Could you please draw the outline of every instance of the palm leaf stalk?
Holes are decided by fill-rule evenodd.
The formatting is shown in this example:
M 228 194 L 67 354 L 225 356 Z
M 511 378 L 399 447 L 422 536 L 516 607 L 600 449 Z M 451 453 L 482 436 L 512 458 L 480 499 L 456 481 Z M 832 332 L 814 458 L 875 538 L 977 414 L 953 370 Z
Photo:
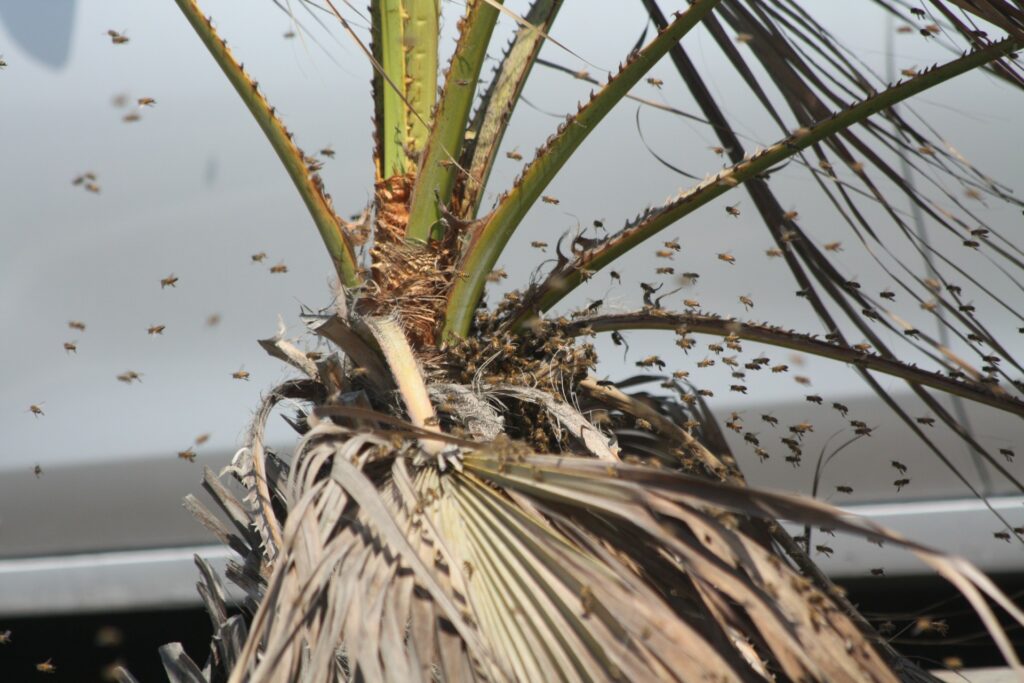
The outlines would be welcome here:
M 686 371 L 613 383 L 598 381 L 592 335 L 642 328 L 674 331 L 684 352 L 705 334 L 741 353 L 743 340 L 820 356 L 856 367 L 882 396 L 875 372 L 906 380 L 929 401 L 940 391 L 1024 417 L 1021 389 L 1001 367 L 979 371 L 971 359 L 915 330 L 908 342 L 935 370 L 902 361 L 870 327 L 908 331 L 898 314 L 848 285 L 773 194 L 766 180 L 785 162 L 808 171 L 862 244 L 887 241 L 859 213 L 857 201 L 871 201 L 885 209 L 900 236 L 910 238 L 888 194 L 894 187 L 955 235 L 978 222 L 968 209 L 942 210 L 888 168 L 887 155 L 902 155 L 918 170 L 1013 204 L 1013 197 L 958 155 L 938 152 L 930 137 L 893 111 L 895 104 L 971 71 L 987 69 L 1014 85 L 1022 82 L 1010 55 L 1024 45 L 1021 5 L 1007 0 L 930 0 L 949 32 L 967 46 L 963 54 L 894 85 L 879 85 L 796 0 L 692 0 L 668 20 L 654 0 L 642 2 L 658 30 L 550 137 L 492 209 L 482 210 L 482 198 L 517 104 L 544 45 L 567 49 L 550 37 L 562 2 L 534 0 L 504 51 L 493 48 L 506 8 L 496 0 L 467 0 L 454 52 L 437 95 L 440 3 L 372 0 L 370 11 L 372 46 L 363 48 L 373 68 L 375 178 L 368 260 L 358 263 L 352 244 L 363 240 L 336 216 L 312 166 L 193 0 L 175 1 L 251 111 L 297 186 L 335 263 L 342 289 L 334 308 L 305 318 L 310 334 L 328 343 L 332 352 L 311 356 L 281 334 L 260 344 L 303 374 L 266 394 L 243 448 L 221 476 L 207 470 L 203 483 L 221 509 L 218 516 L 189 496 L 185 505 L 236 554 L 226 576 L 242 590 L 242 614 L 229 617 L 220 581 L 201 560 L 202 594 L 217 632 L 204 670 L 175 645 L 161 651 L 173 681 L 392 680 L 791 680 L 858 681 L 931 680 L 877 635 L 778 522 L 823 526 L 906 549 L 958 588 L 977 611 L 1009 664 L 1024 673 L 998 615 L 1024 627 L 1024 613 L 973 566 L 810 498 L 752 489 Z M 484 291 L 507 244 L 584 141 L 666 54 L 705 116 L 660 108 L 707 123 L 729 151 L 732 164 L 603 239 L 576 233 L 559 245 L 558 262 L 547 276 L 487 308 Z M 544 315 L 599 270 L 715 199 L 746 187 L 809 303 L 829 330 L 826 338 L 700 311 L 669 313 L 649 286 L 640 312 Z M 748 154 L 682 46 L 697 28 L 709 33 L 783 132 L 779 141 Z M 887 270 L 914 298 L 927 288 L 963 340 L 983 339 L 1013 367 L 1022 367 L 982 322 L 966 311 L 950 272 L 991 291 L 949 257 L 935 282 Z M 284 401 L 296 408 L 287 418 L 301 438 L 290 457 L 270 452 L 262 443 L 265 424 Z M 1005 273 L 1024 267 L 1024 252 L 987 225 L 986 255 Z M 755 80 L 749 59 L 766 68 L 798 124 L 794 129 Z M 872 340 L 875 351 L 851 345 L 833 316 L 836 309 Z M 724 27 L 752 37 L 750 53 L 739 53 Z M 501 54 L 492 78 L 480 86 L 487 54 Z M 655 380 L 667 394 L 629 390 Z M 891 187 L 872 183 L 868 167 L 891 179 Z M 353 39 L 359 40 L 336 6 L 327 5 Z M 839 180 L 838 163 L 850 169 L 853 180 Z M 1006 36 L 987 39 L 977 25 Z M 239 496 L 220 477 L 241 483 Z M 999 472 L 1020 487 L 1008 467 Z

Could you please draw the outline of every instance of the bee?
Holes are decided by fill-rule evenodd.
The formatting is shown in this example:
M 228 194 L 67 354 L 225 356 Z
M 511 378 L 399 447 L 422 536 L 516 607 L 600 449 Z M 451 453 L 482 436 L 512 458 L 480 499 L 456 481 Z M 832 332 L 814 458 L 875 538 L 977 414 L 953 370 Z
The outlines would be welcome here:
M 733 205 L 727 205 L 725 208 L 726 213 L 733 217 L 740 217 L 741 213 L 738 207 L 740 203 Z
M 724 252 L 722 253 L 718 253 L 717 256 L 718 259 L 731 265 L 735 265 L 735 257 L 728 252 Z
M 327 158 L 331 159 L 335 158 L 335 152 L 331 146 L 326 146 L 319 151 L 319 154 Z
M 659 89 L 661 89 L 664 84 L 663 80 L 651 77 L 646 79 L 647 83 Z
M 935 423 L 935 419 L 931 417 L 919 417 L 915 419 L 917 423 L 922 425 L 932 427 Z
M 130 384 L 134 381 L 137 381 L 141 383 L 141 373 L 134 371 L 129 370 L 116 376 L 116 379 L 121 382 L 126 384 Z
M 895 300 L 895 293 L 888 289 L 887 289 L 879 293 L 879 297 L 887 300 L 891 301 Z
M 165 329 L 165 325 L 159 324 L 157 325 L 153 325 L 148 328 L 148 334 L 151 336 L 157 335 L 161 335 Z
M 213 327 L 219 324 L 221 320 L 221 315 L 215 313 L 208 316 L 206 320 L 206 325 L 209 327 Z
M 880 568 L 870 568 L 870 572 L 872 576 L 885 576 L 884 568 L 878 567 Z
M 703 389 L 698 389 L 697 392 L 701 396 L 709 398 L 714 396 L 713 390 Z
M 666 364 L 657 355 L 653 355 L 636 362 L 637 367 L 649 367 L 656 366 L 659 370 L 664 368 Z
M 809 377 L 802 375 L 795 375 L 793 378 L 798 384 L 806 386 L 812 383 Z M 809 397 L 807 400 L 811 400 Z
M 681 246 L 678 238 L 663 243 L 666 248 L 677 252 L 681 250 Z
M 295 31 L 291 29 L 290 29 L 283 34 L 283 38 L 287 39 L 291 39 L 295 37 L 296 35 Z
M 523 155 L 514 149 L 513 150 L 506 152 L 506 157 L 512 160 L 516 161 L 520 161 L 523 159 Z
M 855 161 L 850 163 L 849 166 L 852 171 L 859 174 L 864 170 L 864 163 Z
M 779 422 L 777 418 L 771 415 L 766 414 L 762 414 L 761 417 L 762 421 L 772 426 L 777 426 Z
M 273 274 L 283 274 L 288 272 L 288 267 L 282 262 L 270 267 L 269 272 Z
M 190 462 L 194 462 L 197 455 L 193 449 L 194 448 L 190 447 L 185 450 L 177 453 L 178 458 Z
M 748 310 L 754 306 L 752 299 L 748 296 L 742 295 L 738 297 L 739 302 L 744 305 L 745 309 Z
M 911 8 L 910 10 L 911 14 L 918 18 L 923 19 L 926 17 L 926 10 L 919 8 Z
M 82 185 L 88 181 L 94 181 L 98 178 L 94 172 L 89 171 L 75 177 L 72 181 L 72 184 L 76 186 Z
M 735 35 L 735 41 L 739 43 L 744 44 L 751 42 L 753 39 L 753 35 L 748 33 L 741 32 Z
M 821 396 L 814 394 L 816 395 L 807 395 L 805 398 L 806 401 L 814 403 L 821 406 L 823 400 Z
M 814 432 L 813 424 L 806 422 L 802 422 L 795 425 L 792 425 L 788 428 L 790 432 L 800 437 L 809 432 Z
M 176 287 L 176 283 L 178 282 L 179 278 L 172 273 L 168 276 L 160 280 L 161 290 L 169 286 L 172 287 Z
M 768 452 L 764 448 L 760 447 L 755 447 L 755 453 L 759 459 L 763 462 L 767 460 L 770 456 Z
M 689 371 L 677 370 L 672 373 L 673 378 L 678 379 L 686 379 L 689 375 Z
M 849 486 L 845 485 L 836 485 L 836 491 L 840 493 L 847 494 L 853 494 L 853 488 Z
M 674 252 L 670 250 L 657 250 L 655 253 L 658 258 L 668 259 L 672 259 L 674 255 Z
M 36 669 L 40 672 L 50 674 L 56 673 L 57 668 L 52 662 L 52 657 L 43 662 L 36 664 Z
M 40 465 L 36 464 L 33 469 L 33 470 L 34 475 L 37 479 L 42 477 L 43 471 L 42 467 Z
M 11 630 L 7 630 L 0 633 L 0 645 L 8 645 L 11 641 Z
M 670 267 L 658 267 L 656 270 L 656 274 L 670 275 L 674 275 L 674 268 Z
M 4 60 L 2 56 L 0 56 L 0 69 L 6 68 L 8 65 L 6 61 Z
M 207 442 L 211 436 L 210 433 L 204 433 L 197 436 L 194 440 L 195 445 L 201 445 Z
M 1015 454 L 1013 450 L 1009 448 L 1000 448 L 999 453 L 1004 456 L 1004 457 L 1008 462 L 1012 462 Z
M 266 252 L 261 252 L 256 253 L 251 255 L 251 261 L 254 263 L 262 263 L 267 256 Z
M 700 308 L 700 304 L 699 300 L 693 299 L 684 299 L 683 302 L 686 307 L 694 309 Z
M 68 327 L 75 330 L 79 331 L 84 332 L 86 328 L 86 324 L 81 321 L 73 320 L 68 322 Z
M 918 75 L 918 71 L 913 67 L 901 69 L 901 75 L 912 78 Z
M 733 384 L 735 385 L 730 385 L 730 391 L 740 393 L 746 395 L 748 388 L 743 385 L 737 385 Z
M 913 631 L 914 635 L 926 632 L 933 632 L 945 637 L 949 631 L 949 626 L 945 619 L 933 619 L 926 616 L 917 619 L 914 626 Z
M 28 411 L 36 417 L 41 416 L 45 414 L 41 406 L 46 402 L 42 402 L 39 404 L 31 404 L 28 409 Z
M 112 44 L 117 45 L 126 44 L 130 39 L 125 33 L 124 31 L 119 32 L 114 30 L 108 30 L 107 34 L 111 39 Z
M 841 242 L 836 241 L 824 244 L 824 249 L 827 251 L 837 253 L 843 251 Z
M 955 671 L 964 668 L 964 661 L 960 657 L 954 656 L 948 656 L 941 659 L 943 666 L 944 666 Z
M 788 372 L 789 366 L 785 364 L 779 364 L 771 367 L 771 372 L 776 374 L 781 373 Z
M 902 25 L 896 28 L 897 33 L 905 34 L 913 32 L 913 27 L 908 25 Z
M 902 478 L 892 482 L 897 489 L 897 493 L 901 491 L 903 487 L 907 486 L 910 482 L 910 478 Z
M 783 214 L 783 219 L 790 222 L 795 221 L 799 217 L 799 213 L 796 211 L 788 211 Z
M 77 353 L 77 344 L 74 342 L 64 342 L 63 347 L 66 352 L 70 353 L 74 352 Z
M 495 283 L 507 278 L 507 273 L 502 267 L 497 269 L 493 270 L 488 274 L 486 278 L 488 282 Z
M 558 205 L 561 201 L 556 198 L 548 195 L 542 195 L 541 200 L 545 203 L 554 205 Z
M 548 246 L 549 246 L 547 242 L 541 241 L 531 241 L 531 247 L 539 249 L 544 252 Z
M 642 418 L 636 418 L 635 422 L 635 426 L 639 429 L 647 431 L 652 431 L 652 426 L 650 422 Z
M 156 100 L 151 97 L 142 97 L 137 99 L 137 103 L 139 107 L 150 107 L 156 105 Z
M 614 271 L 610 271 L 610 278 L 620 283 L 621 285 L 621 276 L 618 272 L 613 270 Z
M 250 373 L 241 368 L 237 371 L 231 374 L 234 379 L 248 381 L 250 377 Z
M 783 251 L 778 248 L 770 248 L 765 251 L 765 254 L 770 258 L 777 258 L 783 256 Z

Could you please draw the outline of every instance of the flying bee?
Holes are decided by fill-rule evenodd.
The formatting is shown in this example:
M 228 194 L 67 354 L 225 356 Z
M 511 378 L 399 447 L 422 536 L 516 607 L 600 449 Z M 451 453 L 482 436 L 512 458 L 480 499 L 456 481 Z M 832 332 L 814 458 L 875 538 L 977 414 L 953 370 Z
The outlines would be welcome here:
M 735 356 L 727 356 L 722 358 L 722 363 L 730 367 L 734 368 L 738 367 L 739 364 Z
M 125 33 L 124 31 L 119 32 L 114 30 L 108 30 L 107 34 L 111 39 L 112 44 L 117 45 L 126 44 L 130 39 Z
M 923 9 L 914 7 L 910 9 L 911 14 L 918 18 L 923 19 L 926 17 L 926 11 Z
M 610 278 L 620 283 L 621 285 L 621 275 L 616 271 L 610 271 Z
M 673 378 L 678 379 L 686 379 L 689 375 L 689 371 L 677 370 L 672 373 Z
M 705 358 L 697 363 L 697 368 L 705 368 L 713 366 L 715 363 L 715 359 Z
M 765 414 L 761 415 L 762 422 L 763 421 L 772 426 L 777 426 L 779 421 L 775 416 Z
M 296 35 L 295 31 L 291 29 L 289 29 L 289 30 L 282 34 L 284 39 L 291 39 L 295 37 Z
M 931 417 L 919 417 L 915 419 L 917 423 L 922 425 L 932 427 L 935 423 L 935 419 Z
M 664 84 L 663 80 L 651 77 L 646 79 L 647 83 L 659 89 L 661 89 Z
M 814 432 L 813 424 L 806 422 L 802 422 L 788 427 L 789 431 L 794 434 L 799 438 L 809 432 Z
M 836 491 L 840 493 L 847 494 L 853 494 L 853 488 L 847 485 L 836 485 Z
M 507 278 L 507 273 L 502 267 L 497 269 L 493 270 L 488 274 L 486 278 L 488 282 L 495 283 Z
M 895 293 L 888 289 L 887 289 L 879 293 L 879 297 L 887 300 L 891 301 L 895 300 Z
M 27 412 L 33 413 L 33 416 L 37 417 L 45 414 L 41 406 L 46 402 L 42 402 L 39 404 L 31 404 Z
M 917 69 L 913 67 L 901 69 L 901 75 L 912 78 L 918 75 Z
M 709 343 L 707 346 L 708 349 L 716 354 L 720 354 L 724 351 L 724 347 L 719 344 L 715 343 Z
M 917 619 L 913 628 L 914 635 L 927 632 L 933 632 L 945 637 L 949 631 L 949 626 L 945 619 L 933 619 L 926 616 Z
M 677 252 L 681 250 L 681 246 L 678 238 L 663 243 L 666 248 Z
M 656 355 L 653 355 L 636 362 L 637 366 L 646 368 L 654 366 L 658 367 L 659 370 L 664 368 L 666 364 Z
M 841 242 L 837 241 L 836 242 L 832 242 L 824 244 L 824 249 L 827 251 L 837 253 L 843 251 Z
M 130 384 L 134 381 L 137 381 L 141 383 L 141 373 L 134 371 L 130 370 L 122 373 L 116 376 L 116 379 L 121 382 L 126 384 Z
M 674 268 L 670 267 L 657 267 L 656 270 L 656 274 L 669 275 L 674 275 Z
M 64 342 L 63 347 L 67 353 L 77 353 L 77 344 L 74 342 Z
M 823 400 L 821 396 L 814 394 L 816 395 L 807 395 L 805 398 L 806 401 L 814 403 L 821 406 Z
M 779 373 L 788 372 L 789 368 L 787 364 L 778 364 L 780 365 L 775 365 L 771 367 L 771 373 Z
M 896 28 L 896 32 L 901 34 L 912 33 L 914 30 L 912 26 L 908 25 L 902 25 Z
M 7 630 L 0 633 L 0 645 L 8 645 L 11 641 L 11 630 Z
M 43 471 L 42 467 L 38 464 L 36 464 L 33 469 L 33 470 L 34 475 L 37 479 L 42 477 Z
M 156 105 L 156 100 L 151 97 L 142 97 L 137 99 L 137 103 L 139 107 L 150 107 Z
M 287 265 L 282 262 L 270 267 L 269 272 L 273 274 L 283 274 L 288 272 Z
M 178 458 L 190 462 L 195 462 L 197 455 L 193 449 L 194 448 L 190 447 L 185 450 L 177 453 Z
M 870 572 L 872 576 L 883 576 L 885 575 L 884 568 L 878 567 L 880 568 L 872 568 L 871 567 Z
M 777 258 L 783 256 L 783 251 L 778 248 L 770 248 L 765 251 L 766 255 L 770 258 Z
M 728 252 L 723 252 L 716 255 L 718 259 L 731 265 L 734 265 L 736 260 L 735 257 Z
M 670 250 L 657 250 L 655 253 L 658 258 L 668 259 L 672 259 L 674 255 L 674 252 Z
M 907 466 L 901 462 L 893 460 L 891 463 L 892 467 L 896 469 L 900 475 L 907 473 Z
M 768 452 L 763 448 L 759 446 L 755 448 L 755 453 L 759 458 L 763 462 L 767 460 L 770 456 Z
M 871 350 L 871 345 L 867 343 L 859 343 L 854 345 L 851 347 L 861 353 L 867 353 Z
M 159 324 L 157 325 L 153 325 L 148 328 L 148 334 L 151 336 L 158 335 L 162 335 L 165 329 L 165 325 Z
M 745 309 L 748 310 L 754 306 L 752 299 L 748 296 L 742 295 L 738 297 L 739 302 L 744 305 Z
M 72 184 L 76 186 L 82 185 L 88 181 L 94 181 L 98 178 L 94 172 L 89 171 L 84 173 L 77 176 L 73 179 Z
M 556 198 L 548 195 L 542 195 L 541 200 L 545 203 L 554 205 L 558 205 L 561 201 Z
M 697 393 L 701 396 L 709 398 L 714 396 L 713 390 L 703 389 L 697 389 Z
M 793 378 L 798 384 L 806 386 L 812 383 L 809 377 L 802 375 L 795 375 Z M 808 400 L 812 400 L 809 397 Z
M 740 393 L 746 395 L 748 388 L 743 385 L 730 385 L 730 391 Z
M 825 544 L 816 545 L 816 551 L 826 556 L 826 557 L 830 557 L 834 554 L 834 550 L 829 546 Z
M 234 379 L 248 381 L 250 377 L 250 373 L 241 368 L 235 372 L 231 375 Z
M 84 332 L 86 328 L 85 322 L 74 320 L 68 322 L 68 327 L 72 329 Z
M 335 152 L 331 146 L 327 146 L 319 150 L 319 154 L 327 158 L 331 159 L 335 158 Z
M 695 309 L 700 308 L 700 302 L 695 299 L 684 299 L 683 302 L 686 307 Z
M 52 674 L 56 672 L 57 668 L 52 662 L 52 657 L 43 662 L 37 663 L 36 666 L 37 671 L 48 674 Z
M 993 533 L 993 537 L 999 540 L 1002 540 L 1010 544 L 1011 537 L 1008 531 L 998 531 Z
M 261 263 L 265 260 L 267 256 L 266 252 L 260 252 L 251 255 L 251 261 L 254 263 Z
M 506 157 L 512 160 L 516 161 L 520 161 L 523 159 L 523 155 L 514 149 L 513 150 L 506 152 Z
M 725 208 L 726 213 L 733 217 L 740 217 L 741 213 L 738 207 L 740 203 L 733 205 L 727 205 Z
M 547 242 L 541 241 L 531 241 L 531 247 L 539 249 L 544 252 L 548 246 L 549 246 Z
M 1004 456 L 1004 457 L 1008 462 L 1012 462 L 1015 454 L 1013 450 L 1009 448 L 1000 448 L 999 453 Z
M 221 320 L 221 316 L 215 313 L 208 316 L 206 320 L 206 325 L 209 327 L 213 327 L 219 324 Z
M 176 283 L 178 282 L 179 278 L 172 273 L 168 276 L 160 280 L 161 290 L 169 286 L 172 287 L 176 287 Z
M 210 438 L 210 433 L 204 433 L 197 436 L 194 440 L 195 445 L 201 445 L 207 442 Z
M 903 487 L 907 486 L 910 482 L 910 478 L 902 478 L 893 482 L 894 486 L 896 486 L 897 492 L 901 491 Z

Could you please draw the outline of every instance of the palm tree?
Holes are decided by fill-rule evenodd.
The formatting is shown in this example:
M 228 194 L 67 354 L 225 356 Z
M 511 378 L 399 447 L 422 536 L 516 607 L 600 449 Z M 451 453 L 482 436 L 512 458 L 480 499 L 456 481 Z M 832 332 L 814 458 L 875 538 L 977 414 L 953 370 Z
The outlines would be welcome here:
M 707 335 L 741 354 L 744 341 L 774 345 L 850 364 L 923 440 L 925 435 L 875 378 L 880 374 L 900 378 L 1001 473 L 1021 486 L 933 397 L 941 391 L 1024 416 L 1019 390 L 994 361 L 985 373 L 889 313 L 885 302 L 848 282 L 771 189 L 770 176 L 785 163 L 806 167 L 867 248 L 888 248 L 899 239 L 926 253 L 889 195 L 906 196 L 916 208 L 1007 272 L 1022 266 L 1022 252 L 950 194 L 945 213 L 891 164 L 894 158 L 976 195 L 1014 203 L 1007 191 L 934 141 L 934 131 L 899 114 L 897 104 L 963 74 L 982 69 L 1012 86 L 1023 82 L 1013 53 L 1024 45 L 1024 5 L 1014 0 L 930 0 L 924 10 L 897 0 L 874 0 L 910 27 L 952 48 L 948 61 L 883 84 L 796 0 L 691 0 L 668 16 L 655 0 L 642 0 L 657 34 L 637 46 L 605 81 L 546 62 L 596 85 L 592 97 L 558 127 L 491 208 L 483 208 L 484 190 L 526 81 L 545 42 L 570 51 L 550 35 L 561 0 L 534 0 L 520 17 L 495 0 L 467 0 L 455 49 L 438 90 L 440 3 L 435 0 L 371 0 L 369 46 L 330 0 L 319 5 L 363 51 L 374 69 L 374 200 L 360 221 L 340 220 L 317 172 L 320 160 L 303 152 L 193 0 L 175 1 L 260 125 L 302 197 L 332 259 L 339 283 L 332 308 L 305 317 L 311 333 L 330 341 L 340 354 L 307 354 L 280 335 L 261 344 L 303 374 L 268 393 L 225 481 L 208 471 L 204 480 L 231 526 L 190 498 L 187 505 L 240 556 L 227 575 L 244 593 L 242 614 L 229 617 L 219 581 L 204 563 L 201 590 L 217 629 L 205 672 L 174 645 L 162 651 L 174 680 L 755 680 L 884 680 L 929 678 L 888 646 L 808 557 L 808 549 L 777 524 L 783 518 L 903 545 L 955 584 L 979 611 L 1009 663 L 1020 665 L 989 604 L 991 600 L 1024 625 L 1024 614 L 975 568 L 811 499 L 750 488 L 686 371 L 653 377 L 666 391 L 651 393 L 596 379 L 592 335 L 642 329 L 669 331 L 685 352 Z M 589 135 L 667 55 L 731 163 L 614 231 L 580 231 L 559 241 L 556 264 L 543 276 L 489 306 L 483 296 L 505 246 L 536 202 L 558 203 L 545 190 Z M 830 333 L 823 339 L 766 324 L 664 308 L 654 285 L 645 285 L 641 310 L 604 314 L 597 304 L 568 318 L 545 313 L 621 256 L 720 197 L 746 192 L 809 305 Z M 775 144 L 748 150 L 686 49 L 687 35 L 701 26 L 783 131 Z M 983 343 L 1006 364 L 1020 369 L 1011 352 L 969 311 L 947 272 L 987 292 L 976 274 L 934 249 L 944 267 L 933 275 L 891 272 L 898 285 L 925 305 L 950 335 Z M 282 400 L 303 406 L 291 423 L 302 437 L 290 458 L 267 452 L 262 441 L 265 420 Z M 934 365 L 929 369 L 899 360 L 879 330 L 901 331 Z M 856 209 L 866 199 L 882 207 L 896 230 L 883 234 Z M 494 28 L 502 15 L 517 23 L 510 45 L 494 47 Z M 788 109 L 776 110 L 755 73 L 766 73 Z M 480 79 L 486 56 L 500 56 L 492 77 Z M 640 364 L 660 372 L 665 363 L 654 355 Z M 768 358 L 749 360 L 751 372 L 770 366 Z M 850 334 L 864 335 L 871 347 L 851 344 Z

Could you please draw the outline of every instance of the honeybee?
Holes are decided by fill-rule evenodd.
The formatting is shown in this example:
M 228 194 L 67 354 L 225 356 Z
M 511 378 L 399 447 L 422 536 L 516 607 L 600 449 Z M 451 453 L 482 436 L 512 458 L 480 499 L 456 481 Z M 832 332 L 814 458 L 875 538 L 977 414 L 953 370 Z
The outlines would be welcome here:
M 613 270 L 614 271 L 610 271 L 610 278 L 621 284 L 621 276 L 618 272 Z
M 655 253 L 658 258 L 672 259 L 674 255 L 674 252 L 670 250 L 657 250 Z
M 1015 454 L 1013 450 L 1009 448 L 1000 448 L 999 453 L 1004 456 L 1004 457 L 1008 462 L 1012 462 Z
M 31 413 L 36 417 L 41 416 L 45 414 L 41 406 L 46 402 L 42 402 L 39 404 L 31 404 L 27 412 Z
M 880 568 L 872 568 L 871 567 L 870 572 L 872 576 L 883 576 L 885 575 L 884 568 L 878 567 Z
M 57 668 L 52 662 L 52 657 L 43 662 L 36 664 L 36 669 L 40 672 L 50 674 L 56 673 Z
M 777 258 L 783 256 L 783 251 L 778 248 L 770 248 L 765 251 L 766 255 L 770 258 Z
M 731 265 L 735 265 L 735 257 L 728 252 L 724 252 L 716 254 L 718 259 Z
M 906 465 L 898 461 L 893 460 L 891 463 L 892 467 L 896 469 L 901 475 L 906 473 L 908 469 Z
M 556 198 L 548 195 L 542 195 L 541 200 L 545 203 L 554 205 L 558 205 L 561 201 Z
M 488 282 L 495 283 L 507 278 L 507 273 L 502 267 L 497 269 L 493 270 L 488 274 L 486 278 Z
M 531 247 L 539 249 L 544 252 L 548 246 L 549 246 L 547 242 L 541 241 L 531 241 Z
M 871 345 L 867 343 L 859 343 L 854 345 L 851 347 L 861 353 L 867 353 L 871 350 Z
M 11 643 L 11 630 L 7 630 L 0 633 L 0 645 L 5 645 Z
M 659 89 L 661 89 L 664 83 L 663 80 L 651 77 L 646 79 L 647 83 Z
M 724 208 L 727 214 L 733 217 L 740 217 L 741 213 L 738 207 L 739 205 L 738 203 L 734 205 L 728 205 Z
M 290 39 L 294 38 L 296 34 L 294 30 L 290 29 L 289 30 L 282 34 L 284 39 Z
M 683 302 L 686 307 L 694 309 L 700 308 L 700 302 L 695 299 L 684 299 Z
M 82 185 L 88 181 L 94 181 L 98 178 L 94 172 L 89 171 L 84 173 L 77 176 L 73 179 L 72 184 L 76 186 Z
M 809 385 L 812 383 L 809 377 L 802 375 L 795 375 L 793 378 L 795 382 L 801 385 Z
M 896 28 L 896 32 L 901 34 L 912 33 L 914 29 L 909 25 L 902 25 Z
M 326 146 L 319 151 L 319 154 L 327 158 L 331 159 L 335 158 L 335 152 L 331 146 Z
M 126 114 L 122 117 L 122 121 L 126 123 L 130 123 L 135 122 L 141 120 L 141 115 L 137 112 L 132 111 Z
M 763 462 L 770 458 L 770 454 L 763 448 L 759 446 L 755 448 L 755 453 L 759 458 Z
M 836 491 L 840 493 L 847 494 L 853 494 L 853 488 L 849 486 L 845 485 L 836 485 Z
M 194 441 L 195 445 L 201 445 L 207 442 L 211 436 L 210 433 L 203 433 L 196 437 Z
M 153 325 L 148 328 L 148 334 L 151 336 L 157 335 L 161 335 L 165 329 L 165 325 L 159 324 L 157 325 Z
M 918 70 L 914 67 L 907 68 L 901 69 L 901 74 L 907 77 L 912 78 L 918 75 Z
M 825 544 L 816 545 L 816 551 L 830 558 L 833 555 L 834 551 L 831 547 Z
M 754 306 L 752 299 L 748 296 L 742 295 L 738 297 L 739 302 L 744 305 L 745 309 L 748 310 Z
M 42 477 L 43 471 L 42 467 L 40 465 L 36 464 L 33 469 L 33 470 L 34 475 L 37 479 Z
M 747 391 L 747 387 L 743 385 L 730 385 L 730 391 L 740 393 L 746 395 Z
M 933 619 L 926 616 L 917 619 L 913 629 L 915 635 L 926 632 L 933 632 L 943 636 L 948 635 L 949 627 L 945 619 Z
M 778 419 L 771 415 L 765 414 L 761 414 L 761 420 L 774 427 L 778 424 Z
M 824 244 L 824 250 L 831 252 L 839 252 L 843 251 L 842 247 L 841 242 L 836 241 Z
M 161 290 L 169 286 L 172 287 L 176 287 L 176 283 L 178 282 L 179 278 L 172 273 L 168 276 L 160 280 Z
M 844 404 L 837 402 L 832 403 L 832 407 L 840 413 L 844 418 L 848 413 L 848 408 Z
M 649 367 L 656 366 L 659 370 L 664 368 L 666 364 L 657 355 L 653 355 L 636 362 L 636 365 L 640 367 Z
M 206 325 L 209 327 L 213 327 L 219 324 L 221 320 L 221 315 L 215 313 L 208 316 L 206 320 Z
M 771 367 L 771 372 L 776 374 L 779 373 L 788 372 L 789 366 L 785 364 L 779 364 Z
M 678 379 L 684 379 L 688 377 L 690 373 L 687 371 L 679 370 L 672 373 L 673 378 Z
M 931 417 L 920 417 L 916 418 L 916 423 L 926 426 L 930 426 L 928 427 L 934 426 L 935 419 Z
M 108 30 L 107 34 L 111 39 L 112 44 L 117 45 L 126 44 L 130 39 L 125 33 L 124 31 L 119 32 L 114 30 Z
M 667 275 L 674 275 L 674 268 L 670 267 L 657 267 L 656 270 L 656 274 Z
M 191 446 L 185 450 L 177 453 L 178 458 L 185 460 L 189 462 L 194 462 L 197 455 Z
M 126 384 L 130 384 L 134 381 L 137 381 L 141 383 L 141 373 L 134 371 L 129 370 L 116 376 L 116 379 L 121 382 Z
M 269 272 L 273 274 L 283 274 L 288 272 L 288 266 L 282 262 L 279 263 L 270 267 Z
M 523 155 L 514 149 L 506 152 L 506 157 L 512 160 L 516 161 L 520 161 L 523 159 Z
M 85 322 L 74 320 L 68 322 L 68 327 L 72 329 L 84 332 L 86 328 Z
M 735 41 L 739 43 L 744 44 L 751 42 L 753 39 L 753 34 L 741 32 L 736 34 Z
M 0 56 L 0 69 L 6 68 L 8 65 L 6 61 L 4 60 L 2 56 Z
M 895 300 L 895 293 L 888 289 L 886 289 L 879 293 L 879 297 L 883 299 L 891 301 Z
M 267 256 L 266 252 L 261 252 L 256 253 L 251 255 L 251 261 L 254 263 L 262 263 Z
M 77 344 L 74 342 L 64 342 L 63 347 L 67 353 L 77 352 Z
M 698 361 L 697 366 L 699 368 L 706 368 L 715 365 L 715 359 L 706 358 Z
M 901 491 L 903 487 L 907 486 L 910 482 L 910 478 L 902 478 L 893 482 L 894 486 L 896 486 L 897 492 Z
M 681 246 L 678 238 L 671 240 L 663 243 L 666 248 L 677 252 L 681 250 Z
M 919 8 L 915 7 L 910 9 L 911 14 L 918 18 L 923 19 L 926 17 L 926 10 Z
M 807 395 L 805 398 L 806 401 L 814 403 L 821 406 L 823 399 L 818 395 Z
M 250 377 L 250 373 L 241 368 L 237 371 L 231 374 L 234 379 L 248 381 Z

